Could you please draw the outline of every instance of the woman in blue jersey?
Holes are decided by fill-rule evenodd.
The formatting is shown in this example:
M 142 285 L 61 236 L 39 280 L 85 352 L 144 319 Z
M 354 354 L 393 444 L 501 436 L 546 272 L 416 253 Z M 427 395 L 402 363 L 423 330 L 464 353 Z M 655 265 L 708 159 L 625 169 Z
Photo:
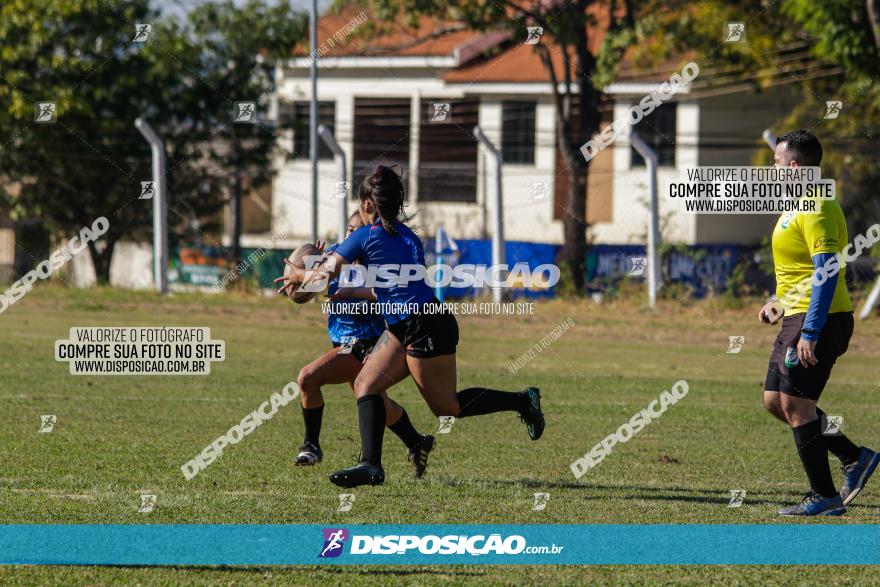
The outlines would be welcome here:
M 301 402 L 305 433 L 304 441 L 295 460 L 295 465 L 306 466 L 316 465 L 323 459 L 323 453 L 319 441 L 323 416 L 324 403 L 321 387 L 325 385 L 346 383 L 353 384 L 373 346 L 385 329 L 383 317 L 371 311 L 367 300 L 346 296 L 346 288 L 340 289 L 338 279 L 331 281 L 328 292 L 332 300 L 328 314 L 328 332 L 333 348 L 302 368 L 298 375 L 297 382 L 301 390 Z M 408 457 L 413 466 L 415 478 L 421 478 L 425 472 L 428 456 L 434 445 L 434 436 L 419 434 L 411 423 L 406 412 L 401 406 L 384 395 L 386 414 L 385 424 L 404 442 L 409 452 Z M 347 235 L 364 225 L 357 211 L 348 220 Z M 332 245 L 324 254 L 331 254 L 339 245 Z
M 366 225 L 353 233 L 313 271 L 296 270 L 289 277 L 276 280 L 285 282 L 279 291 L 287 291 L 304 282 L 317 281 L 338 275 L 343 265 L 357 260 L 368 269 L 384 275 L 396 272 L 401 278 L 388 280 L 374 289 L 388 328 L 375 344 L 370 358 L 356 378 L 354 388 L 357 399 L 362 451 L 361 461 L 353 467 L 330 474 L 330 481 L 342 487 L 380 484 L 385 480 L 381 457 L 386 407 L 381 394 L 408 376 L 412 377 L 423 397 L 435 415 L 461 418 L 504 411 L 516 411 L 526 424 L 531 438 L 536 441 L 545 429 L 539 390 L 531 387 L 521 392 L 510 392 L 471 387 L 457 393 L 456 350 L 459 335 L 457 321 L 452 314 L 440 311 L 441 307 L 424 279 L 404 279 L 403 275 L 415 275 L 419 266 L 424 271 L 424 253 L 420 239 L 403 223 L 404 189 L 400 178 L 391 168 L 380 165 L 364 179 L 359 189 L 360 213 Z

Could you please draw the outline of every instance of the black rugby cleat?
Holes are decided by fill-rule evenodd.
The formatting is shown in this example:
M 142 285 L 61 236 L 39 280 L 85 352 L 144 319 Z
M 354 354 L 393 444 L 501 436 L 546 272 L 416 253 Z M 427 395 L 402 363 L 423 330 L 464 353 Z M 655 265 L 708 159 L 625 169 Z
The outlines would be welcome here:
M 385 477 L 384 471 L 381 465 L 375 465 L 366 461 L 362 461 L 353 467 L 334 472 L 329 476 L 329 480 L 335 485 L 346 488 L 352 488 L 364 485 L 380 485 L 384 483 Z

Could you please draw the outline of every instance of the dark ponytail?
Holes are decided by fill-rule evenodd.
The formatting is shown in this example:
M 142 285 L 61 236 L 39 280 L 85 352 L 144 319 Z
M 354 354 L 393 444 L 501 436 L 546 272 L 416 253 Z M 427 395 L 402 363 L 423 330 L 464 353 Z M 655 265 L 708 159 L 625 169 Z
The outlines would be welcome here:
M 365 177 L 359 188 L 359 197 L 361 201 L 372 200 L 384 229 L 391 234 L 397 234 L 393 224 L 399 220 L 405 221 L 407 218 L 403 210 L 404 204 L 404 188 L 400 177 L 392 168 L 379 164 L 370 174 Z

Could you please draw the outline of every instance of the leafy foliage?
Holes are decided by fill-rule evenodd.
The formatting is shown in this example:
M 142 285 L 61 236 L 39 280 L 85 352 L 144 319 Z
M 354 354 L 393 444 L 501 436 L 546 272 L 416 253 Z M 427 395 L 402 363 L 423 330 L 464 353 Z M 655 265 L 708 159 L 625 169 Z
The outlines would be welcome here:
M 274 129 L 266 124 L 231 124 L 234 101 L 256 101 L 260 112 L 265 112 L 274 86 L 272 63 L 288 55 L 289 50 L 306 31 L 306 21 L 286 4 L 270 5 L 263 0 L 249 0 L 239 7 L 231 0 L 197 6 L 185 20 L 159 17 L 146 0 L 69 0 L 50 2 L 39 0 L 12 0 L 0 6 L 0 70 L 4 71 L 0 89 L 0 174 L 6 203 L 17 217 L 41 217 L 52 230 L 74 231 L 105 215 L 111 223 L 102 248 L 90 249 L 99 277 L 106 280 L 114 246 L 118 239 L 147 237 L 153 210 L 149 200 L 139 200 L 140 182 L 151 179 L 149 148 L 132 123 L 140 116 L 148 120 L 165 140 L 168 156 L 169 220 L 172 226 L 208 231 L 230 194 L 241 196 L 242 186 L 257 187 L 269 180 L 276 143 Z M 58 107 L 56 124 L 35 124 L 33 110 L 35 101 L 55 101 Z M 152 30 L 146 43 L 133 43 L 136 23 L 152 23 Z M 20 194 L 14 196 L 10 187 L 21 186 Z

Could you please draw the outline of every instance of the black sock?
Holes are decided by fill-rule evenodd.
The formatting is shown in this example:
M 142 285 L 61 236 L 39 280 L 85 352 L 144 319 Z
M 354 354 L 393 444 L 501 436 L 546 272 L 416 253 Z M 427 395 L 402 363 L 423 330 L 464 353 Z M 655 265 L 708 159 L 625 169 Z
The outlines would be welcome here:
M 357 403 L 362 452 L 361 460 L 376 465 L 381 465 L 382 445 L 385 427 L 386 411 L 383 397 L 376 395 L 368 395 L 358 399 Z
M 822 435 L 821 420 L 817 419 L 806 424 L 792 428 L 794 438 L 799 455 L 813 491 L 824 497 L 831 497 L 837 494 L 832 478 L 828 461 L 828 452 L 826 442 L 826 437 Z
M 302 408 L 303 419 L 305 426 L 305 432 L 304 443 L 310 443 L 319 447 L 319 439 L 321 428 L 324 404 L 316 408 Z
M 502 411 L 522 411 L 528 407 L 528 398 L 518 393 L 494 390 L 483 388 L 468 388 L 457 393 L 460 409 L 458 418 L 494 413 Z
M 422 437 L 413 426 L 406 411 L 402 408 L 402 414 L 398 421 L 388 427 L 401 439 L 408 448 L 414 448 L 420 444 Z
M 825 438 L 827 449 L 836 456 L 844 465 L 848 465 L 858 461 L 861 449 L 841 433 L 834 435 L 826 435 Z M 817 413 L 821 420 L 825 417 L 825 413 L 821 409 L 817 408 Z

